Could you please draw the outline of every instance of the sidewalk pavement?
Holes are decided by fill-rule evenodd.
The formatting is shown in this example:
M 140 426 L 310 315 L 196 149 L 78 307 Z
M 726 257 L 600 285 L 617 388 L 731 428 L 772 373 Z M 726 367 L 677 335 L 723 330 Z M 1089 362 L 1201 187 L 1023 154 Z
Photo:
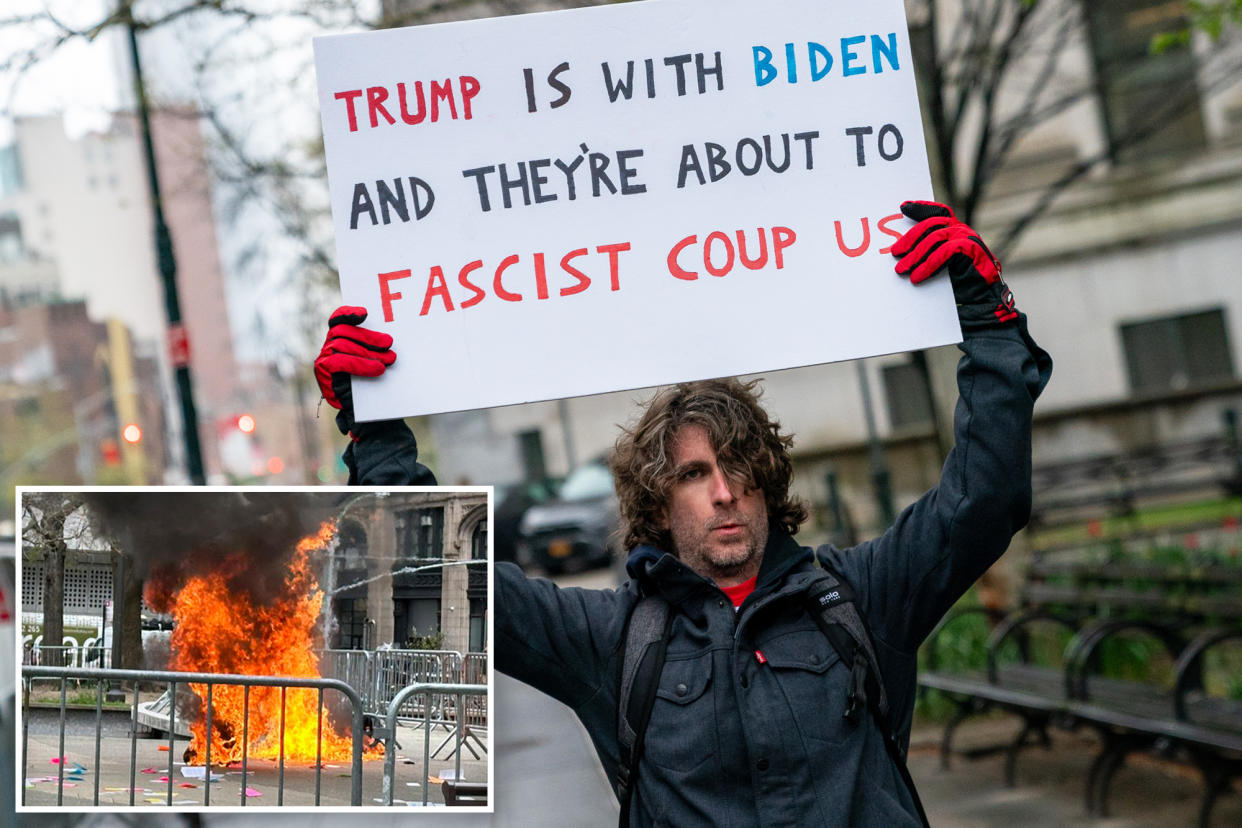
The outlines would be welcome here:
M 1028 747 L 1021 752 L 1016 766 L 1016 787 L 1005 788 L 1003 753 L 972 759 L 955 754 L 948 771 L 940 768 L 939 743 L 941 726 L 916 727 L 908 763 L 933 826 L 942 828 L 1155 828 L 1196 825 L 1203 787 L 1198 772 L 1187 765 L 1165 761 L 1143 754 L 1131 755 L 1110 785 L 1110 817 L 1088 818 L 1085 809 L 1085 780 L 1100 745 L 1091 733 L 1050 730 L 1052 748 Z M 959 728 L 954 740 L 955 749 L 962 750 L 1008 743 L 1019 733 L 1020 721 L 1014 716 L 970 720 Z M 1242 795 L 1237 791 L 1218 798 L 1211 825 L 1217 826 L 1242 826 Z
M 134 806 L 167 807 L 170 791 L 174 808 L 202 806 L 207 796 L 210 806 L 272 807 L 281 802 L 287 806 L 315 807 L 316 774 L 313 761 L 285 761 L 283 773 L 277 760 L 248 759 L 244 782 L 241 765 L 213 766 L 209 793 L 202 766 L 185 766 L 180 755 L 188 742 L 180 737 L 169 752 L 167 739 L 139 738 L 133 742 L 134 757 L 131 782 L 130 739 L 126 718 L 109 719 L 102 729 L 99 762 L 95 761 L 95 713 L 70 719 L 65 732 L 63 806 L 93 807 L 98 770 L 99 808 L 130 806 L 132 786 Z M 54 760 L 59 754 L 58 710 L 44 716 L 32 709 L 27 758 L 25 762 L 25 804 L 29 806 L 57 806 L 60 768 Z M 487 731 L 480 732 L 481 743 L 469 741 L 458 764 L 449 731 L 433 725 L 429 747 L 427 798 L 430 803 L 443 803 L 439 780 L 458 773 L 465 780 L 487 781 Z M 404 725 L 398 725 L 393 794 L 395 805 L 423 802 L 423 728 Z M 319 778 L 319 805 L 347 807 L 351 805 L 351 764 L 348 758 L 325 759 Z M 382 806 L 383 758 L 363 760 L 362 805 Z M 80 766 L 82 773 L 69 773 Z

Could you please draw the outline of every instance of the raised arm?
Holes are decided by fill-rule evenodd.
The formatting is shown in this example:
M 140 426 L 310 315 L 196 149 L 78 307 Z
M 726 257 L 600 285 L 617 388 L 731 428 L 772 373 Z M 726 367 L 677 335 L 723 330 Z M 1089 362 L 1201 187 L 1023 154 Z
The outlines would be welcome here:
M 402 419 L 356 423 L 352 405 L 352 376 L 379 377 L 396 359 L 390 335 L 361 327 L 367 316 L 366 308 L 343 306 L 334 311 L 329 320 L 329 329 L 322 349 L 314 364 L 315 376 L 324 400 L 337 409 L 336 422 L 339 430 L 351 440 L 342 457 L 349 471 L 349 485 L 436 485 L 435 477 L 429 469 L 418 462 L 417 444 L 413 434 Z
M 901 652 L 913 652 L 942 616 L 982 573 L 1002 555 L 1014 534 L 1028 522 L 1031 503 L 1031 429 L 1033 404 L 1051 374 L 1051 359 L 1029 336 L 1025 316 L 1016 310 L 1011 293 L 1000 278 L 1000 266 L 974 231 L 956 219 L 947 207 L 925 202 L 906 202 L 901 210 L 918 223 L 893 247 L 898 272 L 917 284 L 945 268 L 952 280 L 964 337 L 957 376 L 959 395 L 954 417 L 954 445 L 943 467 L 939 483 L 901 514 L 883 536 L 848 550 L 824 549 L 820 551 L 860 589 L 873 634 Z

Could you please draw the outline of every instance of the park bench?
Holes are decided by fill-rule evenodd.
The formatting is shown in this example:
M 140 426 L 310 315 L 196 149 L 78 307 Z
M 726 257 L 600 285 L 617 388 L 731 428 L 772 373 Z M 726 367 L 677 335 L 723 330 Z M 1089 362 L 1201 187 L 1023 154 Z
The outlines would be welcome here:
M 956 706 L 941 739 L 941 762 L 947 768 L 955 729 L 970 716 L 995 708 L 1021 716 L 1023 727 L 1011 743 L 974 752 L 1005 751 L 1005 783 L 1014 785 L 1019 754 L 1030 743 L 1049 746 L 1048 727 L 1090 728 L 1098 734 L 1102 747 L 1087 776 L 1085 794 L 1087 814 L 1107 816 L 1109 782 L 1131 752 L 1153 751 L 1197 766 L 1205 782 L 1199 822 L 1206 827 L 1215 801 L 1242 772 L 1242 701 L 1207 694 L 1204 688 L 1204 657 L 1211 649 L 1242 638 L 1242 569 L 1221 564 L 1166 566 L 1118 561 L 1036 560 L 1020 592 L 1024 606 L 1000 618 L 979 607 L 952 612 L 930 635 L 919 685 L 943 692 Z M 942 670 L 938 640 L 948 626 L 978 612 L 992 617 L 984 667 L 976 670 Z M 1101 656 L 1110 642 L 1126 637 L 1141 637 L 1163 653 L 1169 664 L 1165 682 L 1139 676 L 1119 678 L 1100 675 Z M 1059 629 L 1070 640 L 1057 659 L 1038 659 L 1036 630 Z

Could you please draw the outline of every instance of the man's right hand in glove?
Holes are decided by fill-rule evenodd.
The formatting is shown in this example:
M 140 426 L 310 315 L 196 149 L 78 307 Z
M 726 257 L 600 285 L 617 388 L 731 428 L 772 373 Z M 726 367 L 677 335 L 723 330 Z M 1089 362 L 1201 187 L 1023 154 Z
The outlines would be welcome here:
M 357 423 L 354 418 L 351 377 L 356 376 L 374 377 L 381 375 L 397 359 L 392 350 L 392 336 L 361 327 L 367 316 L 366 308 L 343 305 L 331 315 L 324 345 L 314 364 L 315 376 L 324 399 L 339 410 L 336 419 L 338 430 L 352 438 L 342 457 L 349 472 L 349 485 L 436 485 L 436 479 L 429 469 L 417 462 L 417 445 L 413 434 L 403 420 L 397 419 Z
M 342 306 L 330 315 L 328 332 L 322 349 L 314 364 L 315 376 L 323 397 L 331 406 L 338 409 L 337 424 L 342 434 L 353 436 L 355 425 L 352 404 L 351 376 L 375 377 L 381 375 L 397 358 L 391 348 L 393 341 L 391 335 L 359 327 L 368 315 L 364 307 Z

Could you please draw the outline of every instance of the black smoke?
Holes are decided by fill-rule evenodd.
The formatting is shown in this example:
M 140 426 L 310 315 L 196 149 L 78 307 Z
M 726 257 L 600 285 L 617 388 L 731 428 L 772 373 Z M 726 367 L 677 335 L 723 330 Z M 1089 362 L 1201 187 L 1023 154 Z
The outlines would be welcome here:
M 93 515 L 93 526 L 131 560 L 138 578 L 154 578 L 165 590 L 174 591 L 190 577 L 226 570 L 231 591 L 248 593 L 257 603 L 267 603 L 280 593 L 297 541 L 318 529 L 322 521 L 332 518 L 346 496 L 339 493 L 202 491 L 172 492 L 147 490 L 84 493 L 83 498 Z

